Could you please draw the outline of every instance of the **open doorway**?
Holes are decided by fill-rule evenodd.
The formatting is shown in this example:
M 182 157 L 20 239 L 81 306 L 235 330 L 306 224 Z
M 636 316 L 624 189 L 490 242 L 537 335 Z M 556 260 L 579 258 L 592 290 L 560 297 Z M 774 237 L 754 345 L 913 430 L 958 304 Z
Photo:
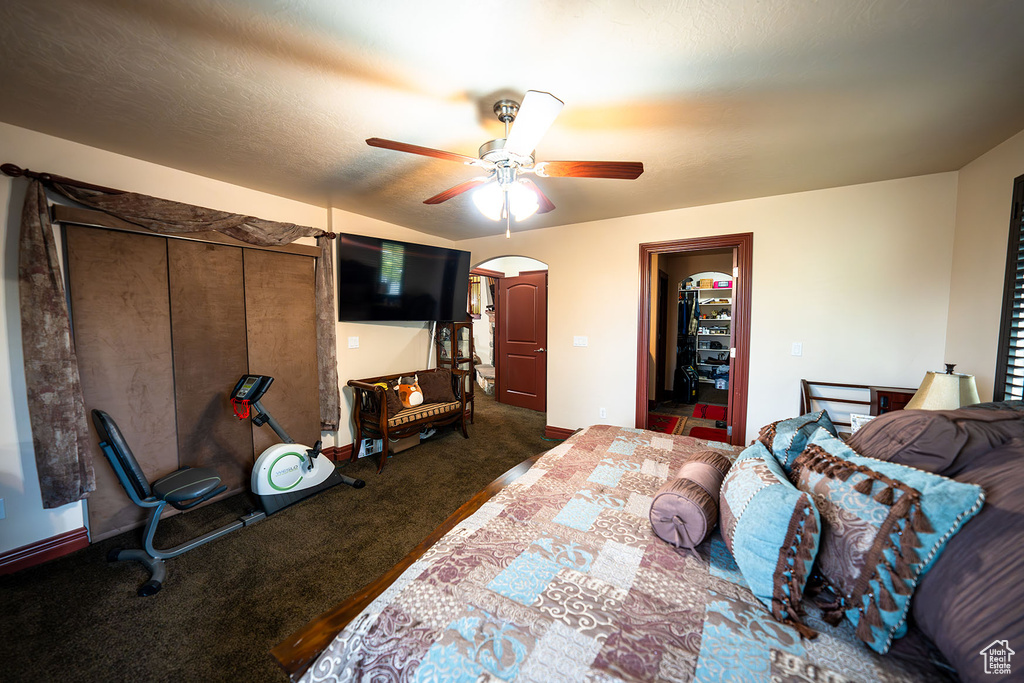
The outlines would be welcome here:
M 471 271 L 471 275 L 480 278 L 480 290 L 487 302 L 479 319 L 474 320 L 474 335 L 481 361 L 477 368 L 477 381 L 486 394 L 495 396 L 496 402 L 546 412 L 547 352 L 547 265 L 534 259 L 520 256 L 507 256 L 483 262 Z
M 751 269 L 752 233 L 641 244 L 641 282 L 638 345 L 636 426 L 735 444 L 745 442 L 746 395 L 749 360 L 750 279 Z

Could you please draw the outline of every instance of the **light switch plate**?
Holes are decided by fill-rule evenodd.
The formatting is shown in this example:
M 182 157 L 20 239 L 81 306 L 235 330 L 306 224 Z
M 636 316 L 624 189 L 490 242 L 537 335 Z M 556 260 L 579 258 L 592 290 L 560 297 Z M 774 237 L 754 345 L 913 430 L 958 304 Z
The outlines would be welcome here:
M 348 339 L 348 348 L 352 349 L 359 348 L 359 336 L 349 336 Z
M 793 342 L 792 346 L 791 355 L 794 356 L 802 356 L 802 342 Z

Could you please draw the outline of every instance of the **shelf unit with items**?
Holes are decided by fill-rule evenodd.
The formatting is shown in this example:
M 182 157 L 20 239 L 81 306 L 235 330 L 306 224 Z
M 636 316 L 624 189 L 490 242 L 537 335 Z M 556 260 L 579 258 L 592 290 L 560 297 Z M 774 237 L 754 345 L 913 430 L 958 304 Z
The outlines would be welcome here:
M 474 406 L 474 349 L 472 321 L 463 322 L 438 322 L 435 343 L 438 368 L 447 368 L 456 376 L 460 377 L 462 391 L 466 398 L 466 413 L 471 423 L 473 422 Z
M 732 342 L 732 280 L 723 274 L 723 279 L 700 280 L 698 284 L 711 286 L 699 286 L 688 291 L 696 291 L 698 302 L 696 365 L 700 382 L 714 384 L 720 388 L 728 388 L 728 372 Z M 724 374 L 719 368 L 725 368 Z

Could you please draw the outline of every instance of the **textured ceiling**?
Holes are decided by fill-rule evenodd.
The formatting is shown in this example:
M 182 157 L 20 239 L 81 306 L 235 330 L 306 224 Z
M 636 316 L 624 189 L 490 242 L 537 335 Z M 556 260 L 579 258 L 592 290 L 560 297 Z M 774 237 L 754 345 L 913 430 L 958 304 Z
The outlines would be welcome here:
M 467 194 L 433 207 L 421 201 L 480 173 L 471 166 L 368 147 L 365 138 L 382 137 L 474 156 L 480 144 L 503 133 L 490 108 L 500 95 L 547 90 L 567 104 L 537 149 L 537 160 L 636 160 L 647 169 L 637 181 L 555 178 L 537 180 L 558 209 L 513 227 L 519 230 L 957 169 L 1024 128 L 1024 1 L 918 0 L 676 0 L 578 0 L 341 2 L 328 0 L 0 0 L 0 120 L 149 161 L 323 206 L 332 206 L 453 239 L 503 233 L 503 227 L 480 216 Z

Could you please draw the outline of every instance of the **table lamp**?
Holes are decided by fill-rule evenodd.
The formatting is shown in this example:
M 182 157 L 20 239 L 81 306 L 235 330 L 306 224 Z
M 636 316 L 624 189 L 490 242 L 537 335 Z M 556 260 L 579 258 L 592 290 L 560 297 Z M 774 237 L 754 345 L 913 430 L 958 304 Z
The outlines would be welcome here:
M 906 405 L 904 409 L 945 410 L 957 409 L 963 406 L 975 404 L 980 402 L 974 376 L 952 372 L 955 365 L 947 363 L 945 373 L 928 371 L 918 390 Z

